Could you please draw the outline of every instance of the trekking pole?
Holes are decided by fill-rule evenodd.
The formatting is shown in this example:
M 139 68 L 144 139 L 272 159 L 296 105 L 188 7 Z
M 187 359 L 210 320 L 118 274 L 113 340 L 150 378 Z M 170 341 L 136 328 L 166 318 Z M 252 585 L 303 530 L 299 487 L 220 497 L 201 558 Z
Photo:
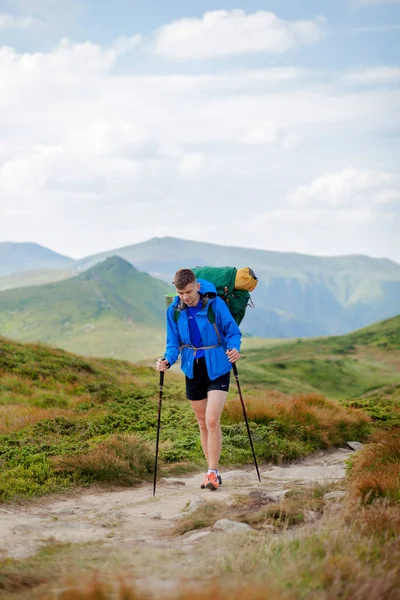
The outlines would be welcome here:
M 158 416 L 157 432 L 156 443 L 156 449 L 155 462 L 154 473 L 153 494 L 153 498 L 155 495 L 156 488 L 157 468 L 158 454 L 159 440 L 160 428 L 161 418 L 162 398 L 164 378 L 164 372 L 162 371 L 160 372 L 159 389 L 159 393 Z
M 233 370 L 236 380 L 239 395 L 242 406 L 245 421 L 249 438 L 252 451 L 255 465 L 259 481 L 261 484 L 261 480 L 258 466 L 255 453 L 250 430 L 247 417 L 245 406 L 243 399 L 240 385 L 239 380 L 237 367 L 235 363 L 233 363 Z

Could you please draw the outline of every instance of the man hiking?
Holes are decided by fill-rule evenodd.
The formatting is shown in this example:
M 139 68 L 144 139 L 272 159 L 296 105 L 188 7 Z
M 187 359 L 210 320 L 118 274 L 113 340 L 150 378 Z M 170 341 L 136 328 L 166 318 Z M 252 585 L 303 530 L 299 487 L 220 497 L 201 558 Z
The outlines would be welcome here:
M 181 351 L 181 368 L 186 378 L 186 395 L 191 404 L 199 425 L 202 448 L 208 464 L 208 471 L 200 488 L 216 490 L 222 482 L 218 469 L 222 445 L 222 435 L 220 425 L 220 418 L 229 390 L 230 371 L 233 365 L 240 357 L 241 332 L 224 301 L 217 295 L 215 285 L 203 279 L 196 280 L 194 272 L 189 269 L 179 269 L 175 275 L 174 280 L 177 296 L 167 310 L 167 335 L 165 356 L 157 360 L 156 367 L 157 371 L 164 371 L 174 364 Z M 210 309 L 215 317 L 212 324 L 209 319 Z

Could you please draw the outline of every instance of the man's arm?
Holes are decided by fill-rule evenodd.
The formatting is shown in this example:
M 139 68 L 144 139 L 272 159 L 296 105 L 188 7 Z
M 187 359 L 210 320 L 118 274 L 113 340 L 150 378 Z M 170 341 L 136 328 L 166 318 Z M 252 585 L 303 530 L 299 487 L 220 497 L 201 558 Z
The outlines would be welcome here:
M 171 305 L 167 311 L 166 319 L 167 335 L 165 358 L 168 362 L 171 367 L 174 364 L 178 358 L 180 345 L 181 345 L 177 322 L 175 322 L 174 317 L 174 309 Z

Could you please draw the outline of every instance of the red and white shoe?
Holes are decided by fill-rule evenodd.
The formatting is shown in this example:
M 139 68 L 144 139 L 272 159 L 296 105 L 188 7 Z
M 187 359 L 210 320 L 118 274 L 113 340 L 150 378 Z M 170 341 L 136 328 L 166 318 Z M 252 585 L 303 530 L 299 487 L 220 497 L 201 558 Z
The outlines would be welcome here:
M 211 490 L 214 491 L 219 488 L 219 480 L 217 475 L 213 471 L 205 476 L 205 478 L 202 484 L 201 483 L 201 488 L 204 489 L 206 488 Z

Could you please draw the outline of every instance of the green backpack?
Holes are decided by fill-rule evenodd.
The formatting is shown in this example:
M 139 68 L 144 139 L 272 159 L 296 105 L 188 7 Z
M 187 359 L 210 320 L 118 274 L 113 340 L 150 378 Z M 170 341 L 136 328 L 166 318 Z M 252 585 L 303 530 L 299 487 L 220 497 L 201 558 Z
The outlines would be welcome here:
M 238 274 L 238 269 L 234 267 L 213 267 L 205 266 L 203 267 L 196 267 L 192 269 L 197 278 L 206 280 L 214 284 L 217 291 L 217 295 L 225 301 L 235 321 L 239 326 L 243 319 L 248 305 L 253 306 L 251 300 L 249 291 L 246 289 L 237 289 L 239 279 Z M 240 269 L 240 273 L 246 271 L 245 278 L 248 283 L 241 284 L 241 287 L 249 286 L 249 289 L 253 289 L 257 284 L 257 279 L 254 273 L 250 268 Z M 215 322 L 215 316 L 210 305 L 208 312 L 208 319 L 213 325 Z M 179 317 L 180 311 L 176 310 L 174 314 L 174 320 L 177 321 Z

